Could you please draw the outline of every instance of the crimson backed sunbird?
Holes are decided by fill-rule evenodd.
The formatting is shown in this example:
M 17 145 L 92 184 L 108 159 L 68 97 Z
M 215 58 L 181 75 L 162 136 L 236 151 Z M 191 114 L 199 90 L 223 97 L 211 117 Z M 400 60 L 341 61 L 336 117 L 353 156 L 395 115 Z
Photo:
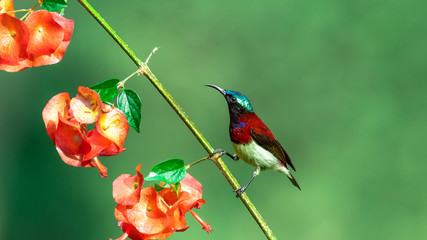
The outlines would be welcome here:
M 224 89 L 215 85 L 208 84 L 207 86 L 211 87 L 219 91 L 225 98 L 228 104 L 230 119 L 229 132 L 233 148 L 236 154 L 232 155 L 221 149 L 222 154 L 227 154 L 235 160 L 241 159 L 245 162 L 255 167 L 252 177 L 247 184 L 240 188 L 235 190 L 237 198 L 243 193 L 256 176 L 260 174 L 261 170 L 270 169 L 284 173 L 297 188 L 301 190 L 297 182 L 288 168 L 288 164 L 295 172 L 295 168 L 289 156 L 282 146 L 275 137 L 271 131 L 255 113 L 252 106 L 247 97 L 239 92 Z

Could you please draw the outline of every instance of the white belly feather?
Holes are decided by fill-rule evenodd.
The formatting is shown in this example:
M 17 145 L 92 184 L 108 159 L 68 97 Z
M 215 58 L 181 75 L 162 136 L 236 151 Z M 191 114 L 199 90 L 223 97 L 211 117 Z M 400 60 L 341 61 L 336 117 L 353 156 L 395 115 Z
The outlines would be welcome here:
M 260 146 L 253 140 L 247 144 L 240 144 L 232 143 L 233 148 L 239 158 L 251 165 L 256 167 L 259 166 L 263 169 L 270 168 L 276 171 L 279 171 L 289 175 L 289 170 L 281 164 L 279 164 L 279 160 L 271 153 Z

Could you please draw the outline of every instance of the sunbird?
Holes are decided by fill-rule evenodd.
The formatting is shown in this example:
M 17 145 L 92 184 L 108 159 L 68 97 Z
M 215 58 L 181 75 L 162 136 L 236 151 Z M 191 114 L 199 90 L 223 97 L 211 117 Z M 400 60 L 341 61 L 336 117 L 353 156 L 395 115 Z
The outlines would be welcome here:
M 217 149 L 223 154 L 226 154 L 235 160 L 241 159 L 245 162 L 255 167 L 252 177 L 247 184 L 233 191 L 237 193 L 236 197 L 240 197 L 255 177 L 259 175 L 261 170 L 270 169 L 283 173 L 287 176 L 294 186 L 301 190 L 296 180 L 288 168 L 288 164 L 295 172 L 295 168 L 289 156 L 282 146 L 275 137 L 271 131 L 255 113 L 252 106 L 247 97 L 239 92 L 227 90 L 215 85 L 208 84 L 204 86 L 211 87 L 219 91 L 225 98 L 228 104 L 230 119 L 229 132 L 233 148 L 236 154 L 232 155 L 221 149 Z

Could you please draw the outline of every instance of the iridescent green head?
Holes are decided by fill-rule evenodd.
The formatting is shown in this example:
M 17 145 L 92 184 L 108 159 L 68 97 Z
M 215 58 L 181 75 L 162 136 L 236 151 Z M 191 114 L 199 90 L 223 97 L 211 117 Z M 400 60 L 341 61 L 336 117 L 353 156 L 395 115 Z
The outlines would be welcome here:
M 204 85 L 217 89 L 225 97 L 229 107 L 230 112 L 236 113 L 239 114 L 248 113 L 252 113 L 253 109 L 248 98 L 239 92 L 236 91 L 226 90 L 215 85 L 213 85 L 207 84 L 209 85 Z

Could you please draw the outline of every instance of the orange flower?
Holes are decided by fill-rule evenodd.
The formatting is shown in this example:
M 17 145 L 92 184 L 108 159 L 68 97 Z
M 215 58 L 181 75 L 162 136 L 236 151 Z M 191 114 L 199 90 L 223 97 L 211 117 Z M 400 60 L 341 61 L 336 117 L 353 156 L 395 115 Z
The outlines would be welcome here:
M 69 44 L 74 27 L 74 21 L 63 17 L 55 12 L 49 12 L 45 10 L 35 11 L 30 13 L 24 22 L 14 17 L 13 8 L 13 3 L 10 1 L 0 1 L 0 42 L 2 42 L 2 46 L 0 46 L 0 69 L 5 71 L 12 72 L 20 71 L 30 67 L 34 67 L 53 64 L 57 63 L 61 61 Z
M 28 53 L 31 54 L 32 66 L 36 67 L 44 65 L 49 65 L 57 63 L 61 61 L 70 42 L 70 40 L 74 27 L 74 21 L 70 19 L 66 19 L 55 12 L 49 12 L 45 10 L 38 11 L 35 11 L 30 14 L 25 21 L 26 26 L 27 25 L 30 32 L 30 38 L 28 48 Z
M 42 114 L 48 135 L 53 141 L 62 160 L 67 164 L 78 167 L 97 167 L 103 177 L 107 177 L 107 169 L 99 161 L 98 156 L 111 155 L 115 155 L 125 150 L 123 146 L 129 128 L 126 117 L 121 111 L 117 109 L 102 103 L 98 94 L 94 91 L 85 87 L 78 87 L 78 95 L 71 100 L 68 93 L 60 93 L 50 99 L 43 110 Z M 103 136 L 104 132 L 100 133 L 96 128 L 87 133 L 87 124 L 93 124 L 91 123 L 104 124 L 104 128 L 111 132 L 119 134 L 107 136 Z
M 28 53 L 36 55 L 48 55 L 53 53 L 57 49 L 64 38 L 64 31 L 61 25 L 60 25 L 53 19 L 53 15 L 49 11 L 43 10 L 33 12 L 26 18 L 25 22 L 30 32 L 30 41 L 27 49 Z
M 194 207 L 199 207 L 205 201 L 201 199 L 202 193 L 202 184 L 188 174 L 182 181 L 178 189 L 173 185 L 158 192 L 152 187 L 142 188 L 140 191 L 140 197 L 135 204 L 135 192 L 138 189 L 132 189 L 132 184 L 136 184 L 138 180 L 138 176 L 122 175 L 113 182 L 113 197 L 118 204 L 115 210 L 115 216 L 124 233 L 118 240 L 122 240 L 128 238 L 135 240 L 152 239 L 165 239 L 172 235 L 175 231 L 185 231 L 188 227 L 185 220 L 185 213 L 190 211 L 193 216 L 203 225 L 203 229 L 210 233 L 212 229 L 196 214 L 190 209 Z M 140 164 L 137 168 L 137 174 L 139 174 Z M 140 186 L 139 183 L 134 186 Z

